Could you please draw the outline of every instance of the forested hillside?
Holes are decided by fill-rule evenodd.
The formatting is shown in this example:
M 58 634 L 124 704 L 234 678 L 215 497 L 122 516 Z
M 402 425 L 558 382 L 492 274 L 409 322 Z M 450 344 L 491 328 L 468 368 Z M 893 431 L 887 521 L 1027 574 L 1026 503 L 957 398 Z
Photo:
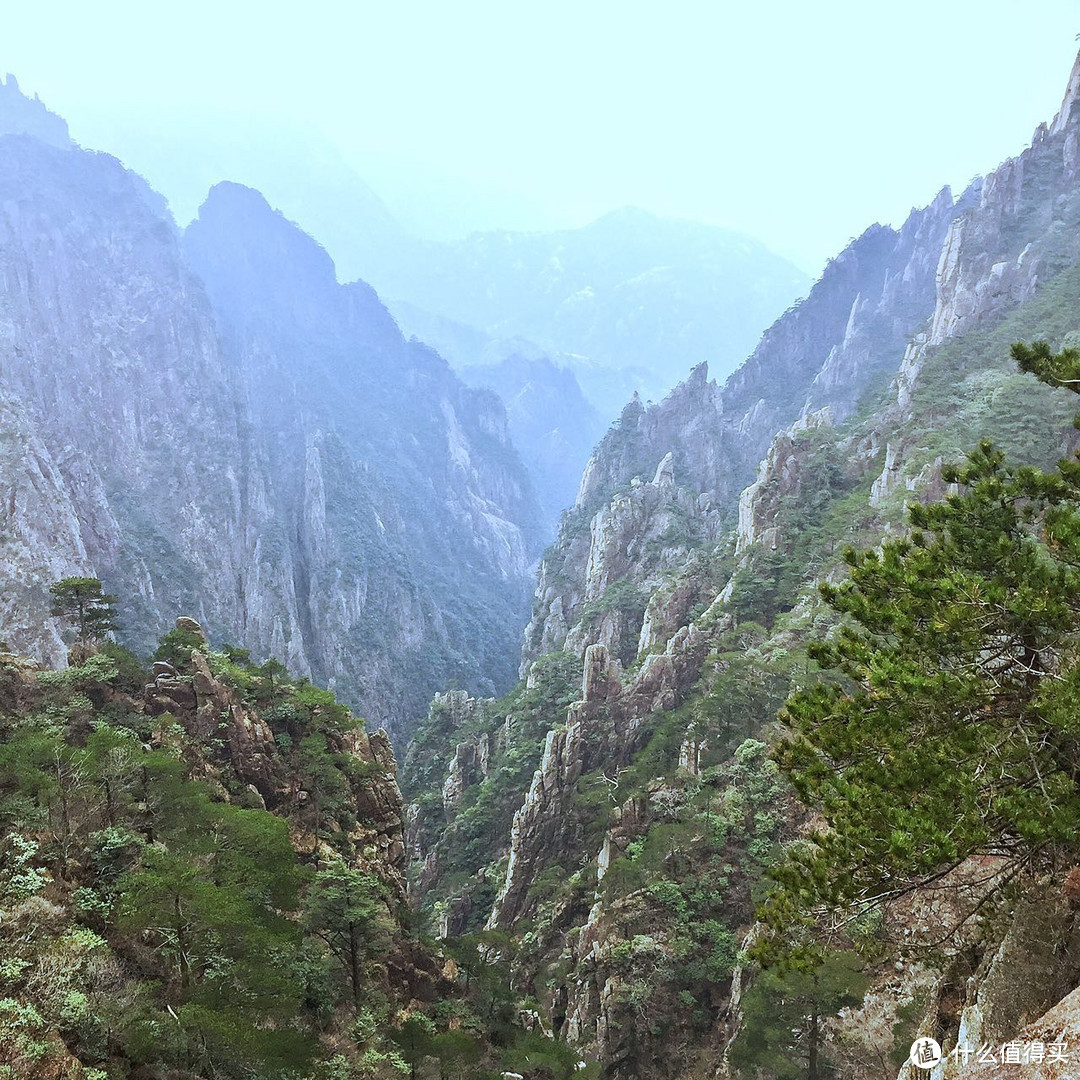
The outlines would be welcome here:
M 519 1025 L 500 983 L 498 960 L 440 948 L 420 933 L 405 903 L 405 849 L 394 759 L 385 731 L 370 732 L 330 693 L 289 675 L 275 660 L 256 665 L 241 648 L 210 649 L 197 622 L 184 617 L 162 637 L 151 664 L 102 638 L 114 607 L 94 578 L 59 581 L 53 591 L 76 638 L 68 667 L 50 672 L 10 652 L 0 655 L 0 1074 L 13 1080 L 99 1080 L 188 1077 L 344 1080 L 423 1073 L 538 1066 L 547 1077 L 569 1077 L 577 1061 L 569 1049 Z

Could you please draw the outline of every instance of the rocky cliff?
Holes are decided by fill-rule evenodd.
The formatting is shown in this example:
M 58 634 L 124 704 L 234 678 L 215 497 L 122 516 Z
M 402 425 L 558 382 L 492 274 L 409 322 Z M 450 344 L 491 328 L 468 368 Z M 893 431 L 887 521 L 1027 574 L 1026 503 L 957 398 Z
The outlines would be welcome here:
M 61 148 L 69 148 L 72 144 L 66 122 L 46 107 L 36 95 L 31 100 L 22 93 L 15 76 L 8 74 L 6 80 L 0 77 L 0 135 L 19 134 L 30 135 L 45 143 Z
M 594 529 L 598 515 L 620 517 L 622 492 L 645 480 L 669 454 L 672 477 L 685 489 L 684 503 L 696 505 L 682 529 L 686 550 L 736 524 L 739 494 L 751 481 L 775 434 L 812 412 L 827 409 L 834 420 L 848 416 L 868 392 L 878 389 L 900 366 L 908 343 L 934 310 L 938 261 L 952 220 L 977 200 L 976 184 L 956 203 L 946 188 L 930 206 L 914 212 L 899 231 L 878 225 L 868 230 L 828 266 L 807 297 L 766 332 L 754 353 L 721 387 L 709 381 L 706 365 L 698 365 L 688 379 L 660 403 L 646 407 L 635 398 L 599 445 L 585 471 L 574 507 L 566 516 L 560 537 L 544 557 L 524 649 L 524 665 L 550 647 L 561 647 L 585 597 L 596 591 L 598 562 L 590 544 L 582 542 L 587 521 Z M 641 572 L 652 573 L 655 568 L 642 561 Z
M 845 421 L 869 395 L 894 381 L 893 406 L 883 409 L 869 449 L 887 451 L 874 498 L 894 489 L 900 446 L 889 444 L 888 433 L 902 426 L 923 363 L 949 342 L 995 324 L 1077 261 L 1077 123 L 1075 96 L 1070 90 L 1055 121 L 1039 127 L 1029 148 L 971 187 L 955 202 L 946 188 L 928 208 L 913 212 L 899 231 L 874 225 L 829 264 L 807 298 L 769 328 L 755 352 L 721 387 L 709 382 L 703 366 L 659 404 L 647 408 L 633 401 L 594 452 L 559 540 L 544 557 L 525 648 L 526 663 L 550 646 L 561 646 L 585 595 L 596 588 L 598 562 L 582 539 L 585 521 L 616 512 L 617 495 L 636 480 L 643 483 L 664 455 L 671 454 L 675 475 L 691 495 L 706 498 L 728 528 L 741 516 L 738 543 L 742 551 L 753 532 L 757 501 L 777 489 L 770 478 L 782 447 L 769 445 L 812 423 Z M 766 474 L 749 487 L 761 462 Z
M 184 610 L 196 613 L 216 641 L 236 640 L 325 681 L 378 721 L 405 726 L 448 678 L 487 692 L 512 680 L 528 565 L 537 542 L 538 516 L 528 479 L 507 435 L 505 413 L 494 396 L 465 388 L 434 352 L 404 340 L 369 286 L 339 286 L 326 253 L 252 192 L 234 187 L 218 189 L 183 243 L 160 198 L 112 157 L 84 152 L 69 141 L 62 123 L 8 82 L 0 98 L 0 384 L 5 412 L 1 557 L 10 583 L 1 602 L 10 643 L 54 663 L 62 658 L 57 632 L 46 616 L 47 586 L 64 573 L 92 573 L 120 597 L 123 639 L 146 651 L 163 619 Z
M 504 642 L 520 619 L 522 583 L 534 552 L 539 526 L 531 485 L 508 435 L 505 411 L 491 393 L 465 388 L 439 356 L 418 342 L 406 342 L 372 290 L 362 282 L 338 286 L 329 256 L 249 189 L 219 184 L 185 234 L 184 251 L 206 285 L 222 331 L 227 362 L 237 373 L 269 474 L 268 513 L 287 536 L 299 620 L 293 630 L 315 675 L 330 685 L 358 686 L 383 715 L 416 711 L 414 682 L 458 678 L 472 686 L 506 685 L 511 667 Z M 249 608 L 257 641 L 269 631 L 255 604 Z

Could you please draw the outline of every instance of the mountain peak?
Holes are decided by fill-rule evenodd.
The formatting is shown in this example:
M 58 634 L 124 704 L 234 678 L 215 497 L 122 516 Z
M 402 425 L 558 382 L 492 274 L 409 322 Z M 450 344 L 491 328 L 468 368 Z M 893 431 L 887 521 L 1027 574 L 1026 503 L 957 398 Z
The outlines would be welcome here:
M 0 137 L 7 135 L 27 135 L 51 145 L 66 149 L 73 145 L 66 121 L 48 109 L 36 95 L 32 98 L 26 96 L 22 91 L 15 76 L 9 73 L 5 80 L 0 78 Z
M 240 183 L 226 180 L 216 183 L 210 188 L 203 205 L 200 209 L 200 213 L 214 213 L 228 207 L 233 213 L 241 208 L 246 212 L 261 215 L 267 213 L 275 213 L 264 195 L 256 189 Z
M 1080 54 L 1079 52 L 1073 65 L 1061 106 L 1050 126 L 1050 133 L 1055 134 L 1063 130 L 1067 125 L 1070 119 L 1073 106 L 1080 97 Z
M 214 250 L 247 279 L 277 280 L 285 292 L 297 288 L 301 281 L 308 287 L 328 288 L 336 279 L 334 264 L 326 251 L 311 237 L 272 206 L 261 192 L 251 187 L 230 181 L 221 181 L 211 188 L 195 220 L 186 230 L 185 241 L 189 251 L 208 245 L 210 250 Z M 234 258 L 235 253 L 242 253 L 242 258 Z

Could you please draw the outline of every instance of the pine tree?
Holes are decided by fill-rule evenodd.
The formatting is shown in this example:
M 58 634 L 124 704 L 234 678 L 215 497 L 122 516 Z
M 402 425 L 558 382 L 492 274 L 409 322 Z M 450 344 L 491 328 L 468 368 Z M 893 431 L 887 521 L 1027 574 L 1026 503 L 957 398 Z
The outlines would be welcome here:
M 104 592 L 100 579 L 85 577 L 67 577 L 53 584 L 49 589 L 52 596 L 51 614 L 69 621 L 74 625 L 80 644 L 85 645 L 103 638 L 116 628 L 116 597 Z
M 813 646 L 812 656 L 835 677 L 794 693 L 781 714 L 792 732 L 776 749 L 776 758 L 804 801 L 819 811 L 827 825 L 775 872 L 780 886 L 762 912 L 774 932 L 757 950 L 760 957 L 795 925 L 811 923 L 810 913 L 866 908 L 938 880 L 972 856 L 990 856 L 1001 869 L 993 887 L 1025 871 L 1042 871 L 1075 859 L 1080 838 L 1080 459 L 1062 462 L 1054 472 L 1010 467 L 991 445 L 983 443 L 962 468 L 945 471 L 945 479 L 959 488 L 939 503 L 909 507 L 910 534 L 871 551 L 845 553 L 850 579 L 821 591 L 842 620 L 831 641 Z M 1048 383 L 1080 391 L 1080 352 L 1055 355 L 1043 344 L 1012 349 L 1020 366 Z
M 740 1074 L 758 1074 L 782 1080 L 818 1080 L 828 1069 L 824 1021 L 844 1007 L 860 1005 L 870 981 L 862 972 L 858 957 L 853 952 L 835 952 L 827 955 L 815 970 L 767 970 L 757 976 L 740 1001 L 741 1022 L 730 1048 L 730 1060 Z
M 305 927 L 322 941 L 338 962 L 345 977 L 355 1011 L 360 1011 L 368 964 L 386 943 L 388 919 L 383 886 L 373 875 L 360 870 L 351 869 L 342 862 L 334 862 L 317 873 L 306 895 L 304 907 Z

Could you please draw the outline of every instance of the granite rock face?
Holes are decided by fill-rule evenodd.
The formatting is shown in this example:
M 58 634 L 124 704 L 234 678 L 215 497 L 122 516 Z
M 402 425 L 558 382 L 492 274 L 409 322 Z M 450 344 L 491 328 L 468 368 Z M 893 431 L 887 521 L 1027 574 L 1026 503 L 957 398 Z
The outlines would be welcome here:
M 571 368 L 558 365 L 534 348 L 530 350 L 523 341 L 505 345 L 505 354 L 486 363 L 458 367 L 459 376 L 470 386 L 487 388 L 496 392 L 506 406 L 510 431 L 515 445 L 529 465 L 544 518 L 545 535 L 554 537 L 560 513 L 572 502 L 585 464 L 603 429 L 600 415 L 585 398 Z
M 949 340 L 991 325 L 1035 295 L 1037 288 L 1080 260 L 1080 151 L 1080 106 L 1076 90 L 1080 69 L 1078 57 L 1061 108 L 1051 123 L 1037 127 L 1030 147 L 989 174 L 980 187 L 978 199 L 952 222 L 940 253 L 936 273 L 936 301 L 927 325 L 909 342 L 893 382 L 893 400 L 880 425 L 884 435 L 900 427 L 910 412 L 913 394 L 928 358 Z M 879 501 L 897 486 L 900 470 L 908 448 L 895 438 L 889 445 L 885 463 L 875 485 L 874 498 Z
M 660 403 L 647 407 L 636 401 L 627 406 L 614 430 L 601 442 L 587 468 L 578 494 L 577 509 L 592 514 L 616 491 L 671 452 L 676 472 L 690 488 L 728 504 L 749 481 L 776 432 L 794 422 L 802 412 L 830 406 L 837 420 L 851 411 L 867 388 L 897 370 L 908 340 L 933 311 L 939 254 L 952 220 L 977 198 L 974 187 L 956 202 L 946 187 L 928 207 L 914 211 L 899 231 L 875 224 L 830 262 L 809 295 L 770 327 L 746 362 L 720 387 L 709 381 L 706 365 L 701 365 Z
M 416 342 L 406 342 L 372 290 L 361 282 L 338 286 L 329 256 L 249 189 L 225 184 L 216 187 L 185 236 L 184 251 L 207 285 L 222 330 L 227 361 L 236 373 L 256 431 L 271 437 L 259 440 L 268 474 L 267 498 L 270 515 L 292 541 L 290 551 L 302 646 L 315 678 L 329 686 L 363 686 L 383 716 L 421 708 L 415 676 L 429 686 L 450 676 L 485 691 L 512 678 L 511 640 L 521 615 L 523 586 L 537 543 L 539 521 L 527 476 L 509 439 L 504 411 L 492 393 L 465 388 L 436 353 Z M 464 653 L 470 668 L 453 673 L 454 654 Z M 248 609 L 270 631 L 257 603 Z
M 678 706 L 697 677 L 704 655 L 706 637 L 692 624 L 672 636 L 663 652 L 651 654 L 633 677 L 625 678 L 620 665 L 603 644 L 591 644 L 584 650 L 581 698 L 569 707 L 564 724 L 548 732 L 540 763 L 520 809 L 515 814 L 508 847 L 509 858 L 504 879 L 488 919 L 489 928 L 506 929 L 530 914 L 529 889 L 551 860 L 572 851 L 589 814 L 574 801 L 580 777 L 599 768 L 613 778 L 638 747 L 638 735 L 646 716 Z
M 97 575 L 120 598 L 122 640 L 143 652 L 178 612 L 194 612 L 215 644 L 233 640 L 332 686 L 358 710 L 404 734 L 431 696 L 450 677 L 482 692 L 510 684 L 517 664 L 515 641 L 527 607 L 526 573 L 538 543 L 538 512 L 528 479 L 507 434 L 505 412 L 492 394 L 463 387 L 436 353 L 404 339 L 372 290 L 362 283 L 340 287 L 325 252 L 249 190 L 227 185 L 215 192 L 183 242 L 159 197 L 111 156 L 84 152 L 67 139 L 64 124 L 9 81 L 0 91 L 0 454 L 3 458 L 0 557 L 10 584 L 1 603 L 12 646 L 54 663 L 63 657 L 58 631 L 48 617 L 48 584 L 70 573 Z
M 155 663 L 153 681 L 146 686 L 142 706 L 148 714 L 174 716 L 192 739 L 187 763 L 193 774 L 202 776 L 213 787 L 223 767 L 244 784 L 261 807 L 302 822 L 310 794 L 303 789 L 300 775 L 283 755 L 265 718 L 234 689 L 214 674 L 205 656 L 196 650 L 182 671 L 165 662 Z M 351 774 L 350 808 L 357 822 L 350 836 L 359 851 L 368 851 L 373 868 L 403 895 L 406 860 L 403 801 L 396 780 L 397 767 L 388 736 L 383 729 L 371 733 L 360 728 L 341 734 L 331 734 L 332 750 L 355 759 L 362 766 Z M 195 621 L 183 616 L 177 620 L 178 629 Z M 314 835 L 300 838 L 309 847 L 317 843 Z
M 654 562 L 635 558 L 635 538 L 640 546 L 656 539 L 645 529 L 621 538 L 622 565 L 605 575 L 584 536 L 586 521 L 594 534 L 613 518 L 626 522 L 625 502 L 646 485 L 658 462 L 670 456 L 670 472 L 682 492 L 677 510 L 686 542 L 680 556 L 742 522 L 743 544 L 754 530 L 768 529 L 761 514 L 755 518 L 750 495 L 739 498 L 761 467 L 773 473 L 765 459 L 777 434 L 848 417 L 868 390 L 878 387 L 899 369 L 908 344 L 934 311 L 940 254 L 953 219 L 978 199 L 978 184 L 956 201 L 947 188 L 926 208 L 914 211 L 899 231 L 875 224 L 830 263 L 808 296 L 767 330 L 754 353 L 721 387 L 710 381 L 704 363 L 662 401 L 647 407 L 635 398 L 596 449 L 583 475 L 575 507 L 565 517 L 559 537 L 543 558 L 523 654 L 524 665 L 568 640 L 579 654 L 591 638 L 587 628 L 574 631 L 585 599 L 620 574 L 638 583 L 650 594 L 657 585 Z

